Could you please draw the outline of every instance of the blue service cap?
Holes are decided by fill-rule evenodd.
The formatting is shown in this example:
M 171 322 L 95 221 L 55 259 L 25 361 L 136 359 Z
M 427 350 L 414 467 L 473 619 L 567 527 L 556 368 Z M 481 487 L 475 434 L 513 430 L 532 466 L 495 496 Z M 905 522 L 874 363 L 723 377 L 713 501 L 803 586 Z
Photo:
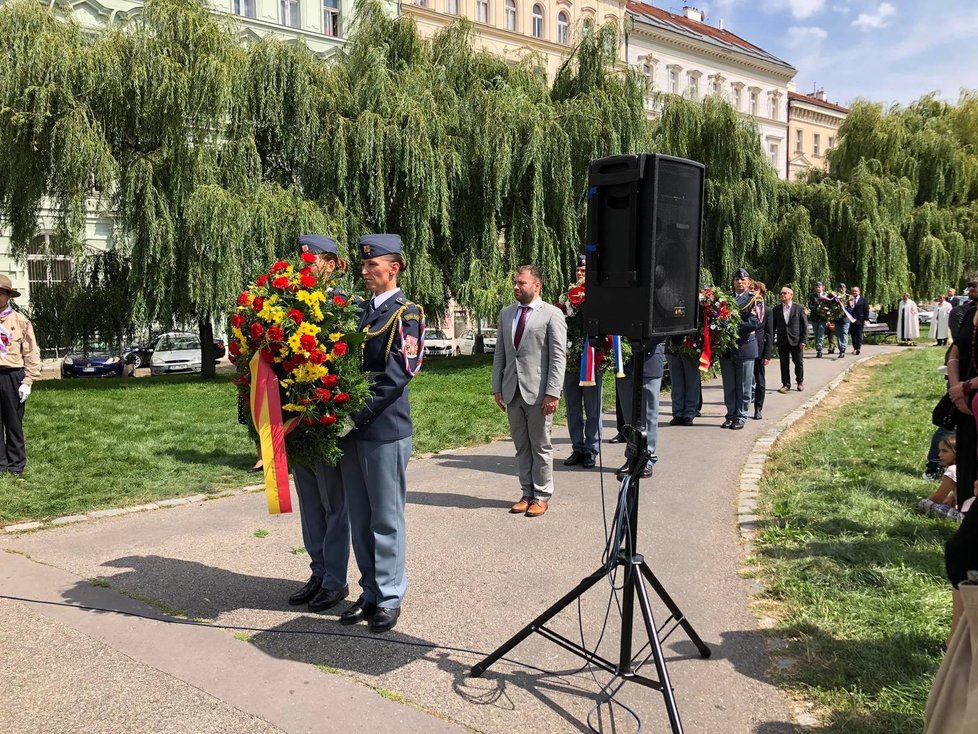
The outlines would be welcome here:
M 401 254 L 401 238 L 395 234 L 372 234 L 362 236 L 359 240 L 361 259 L 370 259 L 384 255 L 390 255 Z
M 738 268 L 735 272 L 733 277 L 741 279 L 749 279 L 750 276 L 747 270 L 743 268 Z
M 586 265 L 586 255 L 582 254 L 580 254 L 577 258 L 577 267 L 582 267 Z
M 316 254 L 331 254 L 339 257 L 338 246 L 335 240 L 326 236 L 310 234 L 299 235 L 298 241 L 301 251 Z

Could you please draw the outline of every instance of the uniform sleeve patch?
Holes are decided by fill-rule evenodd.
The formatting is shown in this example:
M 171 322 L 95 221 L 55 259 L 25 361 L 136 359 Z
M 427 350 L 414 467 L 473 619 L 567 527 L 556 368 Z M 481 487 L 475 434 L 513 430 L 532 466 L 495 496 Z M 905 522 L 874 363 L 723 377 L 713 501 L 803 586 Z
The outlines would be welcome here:
M 412 335 L 405 335 L 403 339 L 404 344 L 403 345 L 405 356 L 410 359 L 417 359 L 419 351 L 418 343 L 418 339 Z

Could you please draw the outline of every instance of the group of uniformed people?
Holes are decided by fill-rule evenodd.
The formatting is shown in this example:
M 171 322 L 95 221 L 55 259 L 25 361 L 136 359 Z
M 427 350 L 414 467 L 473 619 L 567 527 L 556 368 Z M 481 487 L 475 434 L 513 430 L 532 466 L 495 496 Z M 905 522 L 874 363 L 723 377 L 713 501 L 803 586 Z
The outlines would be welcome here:
M 291 605 L 307 604 L 310 611 L 326 611 L 348 597 L 347 570 L 351 543 L 360 573 L 361 595 L 339 618 L 342 625 L 368 621 L 372 632 L 383 633 L 395 627 L 407 587 L 405 537 L 406 468 L 411 454 L 413 429 L 408 398 L 407 384 L 420 368 L 423 356 L 424 316 L 419 306 L 410 302 L 398 287 L 398 278 L 407 268 L 399 235 L 373 234 L 360 238 L 361 274 L 371 297 L 363 301 L 359 329 L 367 334 L 362 353 L 362 370 L 371 376 L 371 396 L 345 429 L 342 458 L 338 467 L 321 462 L 314 467 L 296 466 L 293 473 L 299 504 L 304 544 L 310 558 L 311 577 L 305 585 L 288 599 Z M 298 239 L 302 251 L 318 255 L 312 271 L 322 279 L 332 278 L 337 268 L 346 270 L 335 240 L 317 235 L 303 235 Z

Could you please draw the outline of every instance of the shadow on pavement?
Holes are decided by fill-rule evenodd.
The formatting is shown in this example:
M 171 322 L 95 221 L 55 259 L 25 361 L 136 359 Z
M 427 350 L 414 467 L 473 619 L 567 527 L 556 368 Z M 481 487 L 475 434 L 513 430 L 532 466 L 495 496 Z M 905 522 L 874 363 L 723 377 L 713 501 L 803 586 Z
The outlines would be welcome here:
M 487 499 L 476 496 L 445 492 L 430 492 L 408 491 L 407 496 L 408 503 L 438 507 L 451 507 L 459 509 L 509 508 L 514 500 L 505 500 Z

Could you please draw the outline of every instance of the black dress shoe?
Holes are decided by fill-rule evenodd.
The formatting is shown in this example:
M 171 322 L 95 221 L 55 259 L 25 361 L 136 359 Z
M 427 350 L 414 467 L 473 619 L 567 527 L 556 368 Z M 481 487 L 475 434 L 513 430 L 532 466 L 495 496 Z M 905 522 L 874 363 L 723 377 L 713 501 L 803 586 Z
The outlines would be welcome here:
M 319 592 L 309 603 L 308 607 L 310 612 L 318 612 L 327 610 L 333 607 L 349 595 L 349 589 L 347 585 L 341 588 L 334 590 L 321 588 Z
M 653 466 L 651 462 L 641 471 L 640 478 L 651 478 L 653 474 Z
M 619 432 L 616 436 L 609 440 L 609 443 L 621 443 L 626 441 L 625 437 L 620 433 Z
M 388 631 L 394 627 L 400 614 L 400 608 L 396 608 L 378 607 L 370 622 L 369 631 L 372 633 L 383 633 Z
M 742 430 L 745 426 L 745 421 L 733 421 L 731 427 L 730 425 L 731 430 Z
M 670 421 L 668 425 L 678 425 L 682 424 L 683 420 L 683 418 L 679 416 L 674 416 Z
M 566 466 L 571 466 L 579 464 L 584 460 L 585 456 L 583 453 L 575 450 L 563 463 Z
M 297 592 L 289 597 L 288 603 L 294 606 L 304 604 L 312 600 L 320 591 L 322 584 L 322 579 L 315 576 L 311 576 L 304 586 Z
M 693 418 L 687 417 L 682 419 L 682 425 L 685 426 L 692 426 L 694 421 L 693 422 Z
M 346 625 L 352 625 L 364 620 L 372 618 L 377 610 L 376 604 L 367 602 L 360 598 L 356 603 L 342 614 L 339 619 L 340 623 Z
M 763 416 L 762 415 L 762 409 L 760 408 L 755 408 L 755 409 L 753 417 L 754 420 L 761 420 Z
M 727 419 L 721 424 L 721 428 L 730 428 L 734 425 L 734 421 Z
M 595 467 L 595 455 L 590 453 L 586 453 L 582 462 L 582 467 L 587 469 Z

